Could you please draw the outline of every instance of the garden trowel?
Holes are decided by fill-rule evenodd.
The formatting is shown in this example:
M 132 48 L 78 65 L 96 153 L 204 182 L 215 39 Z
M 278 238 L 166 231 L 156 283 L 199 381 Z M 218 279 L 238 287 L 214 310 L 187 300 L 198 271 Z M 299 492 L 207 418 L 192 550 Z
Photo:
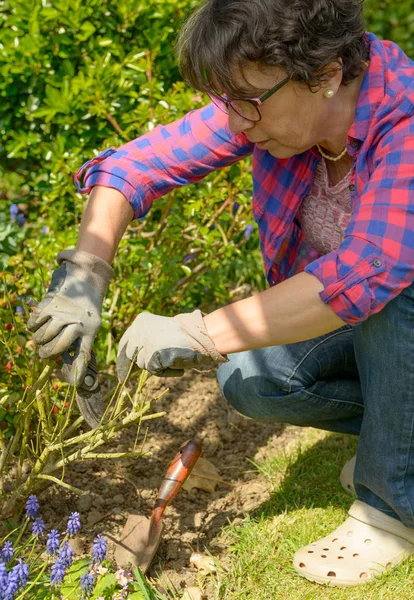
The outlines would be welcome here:
M 117 564 L 126 568 L 130 565 L 137 566 L 145 573 L 148 569 L 158 548 L 162 537 L 163 529 L 162 517 L 165 509 L 175 496 L 191 473 L 201 453 L 201 444 L 195 440 L 190 440 L 183 445 L 169 466 L 158 493 L 150 518 L 137 514 L 130 514 L 122 532 L 120 539 L 116 541 L 115 559 Z

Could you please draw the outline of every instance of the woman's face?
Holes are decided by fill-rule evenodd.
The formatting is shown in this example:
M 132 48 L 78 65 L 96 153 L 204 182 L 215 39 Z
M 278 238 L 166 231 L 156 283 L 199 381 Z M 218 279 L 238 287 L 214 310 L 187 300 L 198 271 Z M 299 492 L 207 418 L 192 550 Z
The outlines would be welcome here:
M 235 111 L 230 108 L 229 117 L 229 125 L 233 133 L 245 133 L 249 140 L 257 144 L 259 148 L 264 149 L 277 158 L 288 158 L 294 155 L 299 154 L 313 147 L 316 143 L 323 144 L 329 130 L 331 136 L 335 137 L 340 128 L 337 111 L 334 110 L 335 103 L 333 99 L 328 99 L 323 96 L 324 91 L 331 88 L 337 93 L 342 77 L 341 71 L 336 71 L 332 79 L 316 92 L 311 92 L 307 86 L 298 82 L 290 81 L 262 104 L 260 108 L 263 118 L 258 122 L 251 122 L 238 115 Z M 259 95 L 272 87 L 286 76 L 281 69 L 274 67 L 259 68 L 253 64 L 249 64 L 244 71 L 245 80 L 252 86 L 260 91 Z

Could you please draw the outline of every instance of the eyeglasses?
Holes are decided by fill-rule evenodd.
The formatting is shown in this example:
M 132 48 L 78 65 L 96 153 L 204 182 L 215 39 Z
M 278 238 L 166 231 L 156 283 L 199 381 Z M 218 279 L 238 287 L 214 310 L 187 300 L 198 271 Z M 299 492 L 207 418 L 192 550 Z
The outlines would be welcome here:
M 239 116 L 245 119 L 256 123 L 262 119 L 262 115 L 260 109 L 261 104 L 286 84 L 287 84 L 290 78 L 287 77 L 273 87 L 265 92 L 260 97 L 245 99 L 236 99 L 230 100 L 227 98 L 208 92 L 208 95 L 214 104 L 220 109 L 228 115 L 230 106 Z

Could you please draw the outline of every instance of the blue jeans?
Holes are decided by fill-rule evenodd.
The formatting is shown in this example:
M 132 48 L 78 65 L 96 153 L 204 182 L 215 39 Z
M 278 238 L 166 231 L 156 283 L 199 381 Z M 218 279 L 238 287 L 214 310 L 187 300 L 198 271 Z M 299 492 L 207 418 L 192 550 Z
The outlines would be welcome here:
M 220 366 L 217 373 L 221 391 L 230 404 L 240 413 L 257 420 L 281 422 L 359 435 L 359 441 L 354 480 L 357 495 L 360 500 L 401 521 L 408 527 L 414 528 L 414 283 L 386 305 L 382 311 L 355 326 L 345 326 L 333 332 L 311 340 L 287 345 L 270 347 L 229 355 L 230 361 Z

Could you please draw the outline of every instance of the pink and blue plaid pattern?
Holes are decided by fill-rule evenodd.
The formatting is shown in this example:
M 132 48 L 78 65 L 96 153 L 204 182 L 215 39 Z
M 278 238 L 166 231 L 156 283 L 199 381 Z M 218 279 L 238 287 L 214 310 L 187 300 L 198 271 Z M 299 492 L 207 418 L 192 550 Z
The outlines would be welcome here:
M 189 113 L 185 117 L 166 126 L 159 126 L 149 133 L 115 150 L 111 148 L 85 164 L 74 178 L 80 193 L 87 193 L 96 185 L 111 187 L 123 193 L 133 207 L 136 218 L 142 218 L 149 210 L 154 200 L 177 187 L 197 182 L 212 171 L 229 165 L 253 153 L 253 216 L 258 225 L 261 249 L 267 278 L 271 286 L 303 270 L 316 276 L 325 286 L 320 296 L 346 323 L 355 324 L 378 312 L 391 300 L 414 281 L 414 63 L 394 43 L 381 41 L 368 32 L 366 38 L 370 48 L 370 62 L 361 87 L 354 122 L 349 132 L 347 145 L 349 154 L 354 158 L 350 187 L 353 212 L 343 243 L 337 250 L 320 257 L 305 241 L 297 217 L 298 209 L 303 198 L 309 191 L 320 155 L 313 149 L 289 159 L 277 159 L 248 141 L 244 134 L 233 135 L 228 126 L 228 117 L 212 104 Z M 86 171 L 84 187 L 80 187 L 81 176 Z

